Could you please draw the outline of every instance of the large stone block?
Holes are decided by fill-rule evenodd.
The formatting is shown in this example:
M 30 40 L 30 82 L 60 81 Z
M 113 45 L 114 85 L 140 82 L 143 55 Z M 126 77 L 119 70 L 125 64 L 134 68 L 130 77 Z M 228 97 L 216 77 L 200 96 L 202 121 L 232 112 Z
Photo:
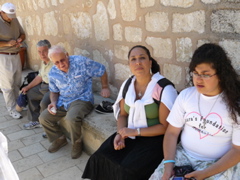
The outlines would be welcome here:
M 168 78 L 170 80 L 175 84 L 179 84 L 181 80 L 182 74 L 182 68 L 179 66 L 171 64 L 164 64 L 163 68 L 163 72 L 164 76 Z
M 173 54 L 172 47 L 172 43 L 170 38 L 165 39 L 153 37 L 147 37 L 146 42 L 149 45 L 153 47 L 153 56 L 157 57 L 168 58 L 168 59 L 172 58 Z
M 119 24 L 114 24 L 113 27 L 113 39 L 117 41 L 122 41 L 123 39 L 123 30 L 121 24 L 117 23 Z
M 142 30 L 141 28 L 131 27 L 125 27 L 125 38 L 127 42 L 141 42 L 142 40 Z
M 236 33 L 240 34 L 240 10 L 216 10 L 218 11 L 214 11 L 211 16 L 211 27 L 212 31 L 217 32 L 224 33 Z
M 140 7 L 143 8 L 151 7 L 155 5 L 155 0 L 140 0 Z
M 190 38 L 179 38 L 178 40 L 177 38 L 176 45 L 176 53 L 177 61 L 182 62 L 190 62 L 190 60 L 192 56 L 192 42 Z
M 109 0 L 109 2 L 107 8 L 110 18 L 111 19 L 115 19 L 116 17 L 116 12 L 117 14 L 115 5 L 114 0 Z
M 164 6 L 168 6 L 179 7 L 186 8 L 190 7 L 194 4 L 194 0 L 160 0 L 160 3 L 164 5 Z
M 120 8 L 122 17 L 124 21 L 134 21 L 136 19 L 137 9 L 136 0 L 120 0 Z
M 221 0 L 200 0 L 204 3 L 207 4 L 215 4 L 221 2 Z
M 201 10 L 202 11 L 196 11 L 191 13 L 185 14 L 181 14 L 177 13 L 173 14 L 173 20 L 172 22 L 173 32 L 177 33 L 180 32 L 194 32 L 203 33 L 205 30 L 205 11 Z
M 240 55 L 240 42 L 237 40 L 225 39 L 221 41 L 220 40 L 219 45 L 220 45 L 225 49 L 227 53 L 229 58 L 231 59 L 232 63 L 232 64 L 237 71 L 240 71 L 240 63 L 239 59 Z
M 169 24 L 168 13 L 162 12 L 150 12 L 145 15 L 145 17 L 146 27 L 147 31 L 156 32 L 162 32 L 167 31 L 168 27 L 169 29 Z
M 123 81 L 129 78 L 131 75 L 130 69 L 128 65 L 125 65 L 123 64 L 118 63 L 114 65 L 115 69 L 115 79 L 117 79 Z
M 109 26 L 107 12 L 106 8 L 102 2 L 98 2 L 97 6 L 97 10 L 96 14 L 93 15 L 94 28 L 95 32 L 95 37 L 97 41 L 104 41 L 109 39 L 110 37 L 109 30 Z
M 118 45 L 114 45 L 114 55 L 119 59 L 128 61 L 126 60 L 128 60 L 128 56 L 127 58 L 128 54 L 129 48 L 128 46 Z
M 74 13 L 76 14 L 71 13 L 70 15 L 70 19 L 73 31 L 73 32 L 78 38 L 83 39 L 91 38 L 92 36 L 92 23 L 91 18 L 89 14 L 89 13 L 84 12 L 80 12 L 78 13 Z M 67 31 L 65 32 L 71 31 L 71 30 L 70 26 L 69 28 L 64 28 L 64 32 Z M 65 19 L 67 19 L 66 16 Z
M 43 16 L 43 26 L 45 34 L 46 35 L 57 36 L 58 34 L 58 21 L 56 20 L 54 11 L 50 11 L 52 12 L 45 13 Z

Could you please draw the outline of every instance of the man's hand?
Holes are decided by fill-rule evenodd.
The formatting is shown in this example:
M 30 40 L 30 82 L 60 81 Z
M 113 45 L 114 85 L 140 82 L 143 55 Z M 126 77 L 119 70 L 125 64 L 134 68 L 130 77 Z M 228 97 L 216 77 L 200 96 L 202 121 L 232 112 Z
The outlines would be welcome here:
M 55 115 L 56 115 L 56 112 L 53 111 L 54 108 L 57 112 L 57 109 L 56 104 L 52 104 L 52 103 L 48 105 L 48 110 L 50 114 Z M 53 109 L 52 110 L 52 108 L 53 108 Z
M 110 92 L 109 88 L 102 88 L 101 92 L 101 96 L 105 98 L 109 97 L 110 96 Z
M 18 43 L 17 42 L 16 40 L 12 40 L 8 41 L 7 45 L 8 43 L 8 46 L 14 46 Z
M 21 91 L 23 94 L 26 94 L 29 89 L 28 86 L 26 86 L 22 88 Z

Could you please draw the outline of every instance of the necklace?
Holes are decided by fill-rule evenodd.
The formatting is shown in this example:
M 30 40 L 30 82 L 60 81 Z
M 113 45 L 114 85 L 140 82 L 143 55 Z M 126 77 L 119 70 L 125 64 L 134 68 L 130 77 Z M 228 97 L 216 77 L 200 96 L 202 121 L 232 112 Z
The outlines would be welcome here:
M 143 96 L 142 95 L 141 90 L 138 94 L 139 97 Z
M 206 118 L 204 118 L 201 112 L 200 107 L 200 94 L 199 92 L 198 99 L 198 108 L 201 118 L 202 121 L 203 119 L 203 124 L 206 129 L 206 121 L 207 123 Z M 211 112 L 217 101 L 220 95 L 221 94 L 219 94 L 215 101 L 210 109 L 210 110 L 207 114 L 207 115 Z

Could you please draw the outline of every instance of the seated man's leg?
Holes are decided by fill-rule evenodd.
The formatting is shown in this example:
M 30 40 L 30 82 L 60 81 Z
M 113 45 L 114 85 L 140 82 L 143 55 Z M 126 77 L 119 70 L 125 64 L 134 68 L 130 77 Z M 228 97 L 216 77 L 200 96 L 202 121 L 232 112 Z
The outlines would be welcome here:
M 32 88 L 27 92 L 28 104 L 28 110 L 27 112 L 29 121 L 38 121 L 38 119 L 40 112 L 40 104 L 39 106 L 41 99 L 42 101 L 43 96 L 42 92 L 40 92 L 41 85 L 40 84 Z
M 72 158 L 77 158 L 81 155 L 82 149 L 81 130 L 81 126 L 83 118 L 92 111 L 93 107 L 92 103 L 90 102 L 83 101 L 79 100 L 77 100 L 71 103 L 66 115 L 65 119 L 68 126 L 67 129 L 69 131 L 72 144 L 73 144 L 72 154 Z
M 50 91 L 49 91 L 45 93 L 40 103 L 40 113 L 46 109 L 47 109 L 48 105 L 51 103 L 50 98 Z
M 39 121 L 43 127 L 45 132 L 46 132 L 48 140 L 53 144 L 49 147 L 48 151 L 51 153 L 58 151 L 60 148 L 67 144 L 67 141 L 58 123 L 66 114 L 66 112 L 64 108 L 62 107 L 60 107 L 57 111 L 56 115 L 53 115 L 48 112 L 48 109 L 46 109 L 41 113 L 39 117 Z

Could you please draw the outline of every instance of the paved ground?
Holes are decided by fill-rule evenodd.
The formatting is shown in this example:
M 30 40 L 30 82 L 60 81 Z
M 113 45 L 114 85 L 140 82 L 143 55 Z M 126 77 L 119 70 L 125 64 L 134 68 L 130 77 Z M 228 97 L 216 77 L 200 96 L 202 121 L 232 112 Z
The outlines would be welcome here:
M 47 150 L 50 144 L 47 139 L 42 138 L 43 128 L 37 128 L 33 130 L 23 130 L 23 124 L 28 122 L 26 114 L 26 110 L 22 112 L 23 118 L 19 120 L 16 120 L 9 116 L 5 106 L 2 93 L 0 93 L 0 131 L 7 137 L 9 145 L 9 157 L 15 169 L 19 176 L 20 180 L 77 180 L 81 179 L 82 172 L 89 157 L 86 153 L 83 153 L 81 157 L 75 160 L 71 159 L 70 153 L 71 151 L 71 145 L 70 143 L 55 153 L 48 153 Z

